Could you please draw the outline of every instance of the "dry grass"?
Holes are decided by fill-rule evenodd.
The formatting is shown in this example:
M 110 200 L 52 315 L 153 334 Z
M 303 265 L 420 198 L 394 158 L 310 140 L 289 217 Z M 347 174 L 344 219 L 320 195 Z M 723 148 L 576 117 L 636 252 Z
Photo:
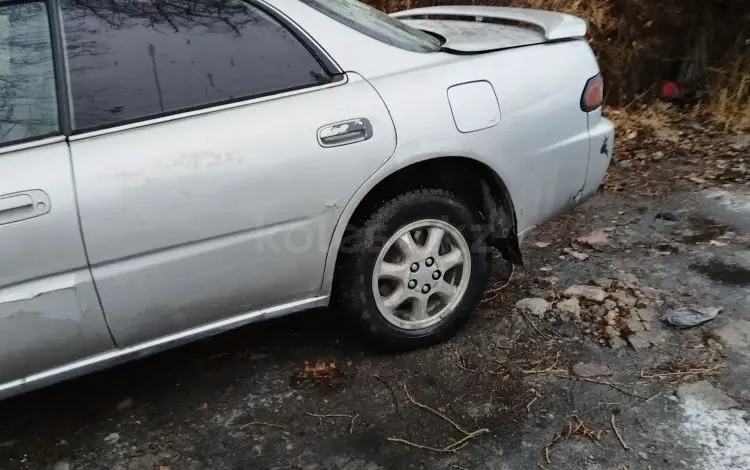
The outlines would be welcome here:
M 708 103 L 695 107 L 695 114 L 707 114 L 724 127 L 724 131 L 740 131 L 750 129 L 750 47 L 744 57 L 739 57 L 729 63 L 725 69 L 711 69 L 713 77 Z

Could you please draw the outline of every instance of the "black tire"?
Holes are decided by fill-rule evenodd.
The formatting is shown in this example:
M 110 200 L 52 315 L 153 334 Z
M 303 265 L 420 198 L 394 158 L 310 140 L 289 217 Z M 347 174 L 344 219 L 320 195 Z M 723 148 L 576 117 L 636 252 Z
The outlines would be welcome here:
M 436 189 L 422 189 L 400 195 L 383 204 L 363 223 L 352 232 L 348 241 L 344 246 L 337 285 L 339 305 L 348 316 L 352 318 L 372 344 L 381 349 L 392 351 L 416 349 L 440 343 L 454 336 L 464 325 L 480 302 L 488 283 L 491 266 L 491 254 L 478 210 L 473 208 L 448 191 Z M 381 250 L 389 238 L 404 226 L 422 219 L 438 219 L 453 226 L 463 235 L 471 252 L 471 267 L 468 286 L 455 310 L 436 324 L 422 329 L 412 330 L 399 328 L 385 318 L 377 307 L 372 287 L 372 279 L 376 262 Z

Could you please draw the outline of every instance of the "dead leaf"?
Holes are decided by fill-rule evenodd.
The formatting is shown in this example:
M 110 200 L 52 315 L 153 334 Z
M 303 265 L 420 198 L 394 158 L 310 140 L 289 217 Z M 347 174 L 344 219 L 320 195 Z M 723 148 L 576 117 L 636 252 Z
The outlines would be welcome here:
M 311 379 L 330 378 L 335 376 L 339 373 L 336 368 L 336 364 L 332 362 L 329 363 L 324 361 L 312 361 L 308 362 L 306 361 L 300 371 L 296 374 L 299 379 Z

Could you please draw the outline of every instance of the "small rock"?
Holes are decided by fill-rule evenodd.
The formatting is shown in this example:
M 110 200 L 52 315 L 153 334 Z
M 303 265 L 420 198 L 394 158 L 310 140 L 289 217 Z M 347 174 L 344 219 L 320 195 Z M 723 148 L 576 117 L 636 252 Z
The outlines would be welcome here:
M 553 276 L 549 276 L 549 277 L 542 278 L 541 280 L 552 286 L 556 286 L 560 279 L 557 277 Z
M 119 441 L 120 437 L 119 433 L 115 432 L 113 432 L 106 436 L 104 439 L 105 442 L 111 444 L 115 444 Z
M 607 295 L 605 291 L 601 287 L 582 285 L 575 285 L 568 288 L 563 294 L 567 297 L 577 297 L 592 301 L 601 303 L 606 299 Z
M 649 459 L 649 455 L 645 452 L 639 452 L 638 454 L 643 460 L 647 460 Z
M 606 339 L 609 345 L 614 349 L 618 349 L 626 344 L 621 337 L 620 331 L 612 326 L 605 326 L 604 332 Z
M 616 307 L 617 309 L 617 302 L 614 302 L 616 301 L 610 299 L 606 299 L 604 303 L 604 307 L 609 311 L 610 310 L 614 310 Z
M 609 326 L 615 326 L 617 322 L 617 319 L 619 315 L 619 311 L 617 310 L 612 310 L 608 312 L 607 312 L 603 318 L 604 323 Z
M 712 338 L 708 338 L 706 341 L 706 345 L 710 348 L 718 351 L 722 351 L 723 349 L 723 345 L 718 341 Z
M 595 318 L 602 318 L 607 312 L 607 310 L 603 305 L 597 304 L 590 306 L 588 310 L 589 310 L 590 314 Z
M 658 321 L 658 315 L 653 311 L 649 309 L 639 309 L 635 311 L 635 312 L 642 322 L 647 323 L 652 323 Z
M 648 348 L 651 346 L 651 342 L 645 338 L 642 334 L 638 333 L 631 335 L 627 337 L 628 342 L 634 350 L 640 350 Z
M 127 470 L 152 470 L 160 468 L 159 462 L 160 458 L 155 455 L 151 454 L 145 454 L 132 458 L 128 463 Z
M 70 470 L 71 468 L 71 464 L 65 461 L 60 461 L 60 462 L 55 463 L 51 470 Z
M 618 273 L 617 280 L 621 281 L 622 282 L 629 287 L 633 287 L 637 286 L 639 282 L 638 278 L 634 275 L 629 273 L 624 273 L 620 272 L 622 273 Z
M 549 242 L 538 242 L 534 245 L 538 248 L 545 248 L 550 246 L 552 244 Z
M 589 378 L 605 376 L 612 376 L 612 371 L 605 365 L 598 364 L 594 363 L 586 363 L 580 362 L 573 365 L 572 370 L 575 375 L 582 378 Z
M 667 337 L 666 333 L 664 329 L 646 328 L 644 324 L 644 331 L 638 333 L 644 340 L 649 341 L 652 345 L 657 346 L 662 344 L 666 342 Z
M 608 238 L 606 234 L 601 230 L 597 230 L 592 232 L 587 235 L 577 238 L 576 241 L 581 244 L 594 247 L 595 246 L 604 245 L 608 243 Z
M 733 321 L 714 332 L 714 336 L 726 347 L 742 349 L 747 349 L 750 345 L 750 322 L 743 320 L 736 321 Z
M 638 298 L 636 303 L 636 307 L 641 308 L 646 308 L 650 305 L 650 301 L 648 299 L 644 298 Z
M 569 254 L 574 258 L 580 261 L 584 261 L 588 259 L 590 257 L 588 254 L 582 253 L 575 251 L 570 251 Z
M 617 302 L 621 306 L 629 308 L 634 308 L 637 302 L 637 299 L 631 296 L 624 292 L 620 291 L 616 291 L 609 294 L 609 297 Z
M 612 279 L 606 278 L 596 278 L 598 279 L 594 279 L 591 283 L 596 286 L 600 287 L 606 290 L 610 289 L 613 286 L 614 282 Z
M 549 303 L 545 299 L 541 298 L 526 298 L 518 301 L 515 305 L 515 307 L 527 313 L 529 313 L 535 316 L 540 317 L 547 313 L 551 307 Z
M 553 290 L 549 289 L 544 289 L 532 288 L 529 292 L 530 295 L 535 298 L 541 298 L 543 299 L 554 298 L 556 294 Z
M 575 317 L 580 317 L 581 309 L 580 303 L 577 298 L 573 297 L 559 302 L 556 304 L 556 308 L 561 311 L 566 312 L 571 314 Z
M 738 403 L 733 400 L 733 399 L 714 387 L 707 381 L 701 381 L 692 383 L 684 383 L 679 386 L 676 392 L 677 395 L 683 402 L 689 399 L 696 399 L 716 410 L 725 410 L 739 407 Z
M 117 404 L 116 409 L 119 411 L 123 411 L 132 407 L 133 406 L 133 402 L 132 398 L 126 398 L 126 399 Z
M 628 331 L 632 333 L 636 333 L 644 331 L 644 327 L 640 320 L 640 319 L 631 317 L 627 322 L 627 327 Z

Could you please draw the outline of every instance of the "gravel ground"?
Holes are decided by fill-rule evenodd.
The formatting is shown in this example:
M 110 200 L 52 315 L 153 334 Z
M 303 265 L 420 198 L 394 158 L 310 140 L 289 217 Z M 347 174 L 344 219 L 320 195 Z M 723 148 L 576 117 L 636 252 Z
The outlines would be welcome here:
M 744 411 L 750 403 L 750 189 L 746 181 L 716 182 L 695 174 L 696 166 L 666 151 L 645 173 L 634 155 L 613 169 L 607 192 L 539 229 L 525 241 L 526 267 L 512 271 L 499 260 L 496 267 L 497 280 L 466 330 L 444 345 L 406 354 L 385 356 L 368 351 L 334 311 L 322 310 L 256 325 L 0 403 L 0 469 L 409 469 L 744 469 L 750 468 L 750 429 Z M 692 329 L 679 330 L 658 319 L 663 313 L 683 306 L 724 308 L 716 318 Z M 746 148 L 737 147 L 727 171 L 736 180 L 736 167 L 750 161 Z

